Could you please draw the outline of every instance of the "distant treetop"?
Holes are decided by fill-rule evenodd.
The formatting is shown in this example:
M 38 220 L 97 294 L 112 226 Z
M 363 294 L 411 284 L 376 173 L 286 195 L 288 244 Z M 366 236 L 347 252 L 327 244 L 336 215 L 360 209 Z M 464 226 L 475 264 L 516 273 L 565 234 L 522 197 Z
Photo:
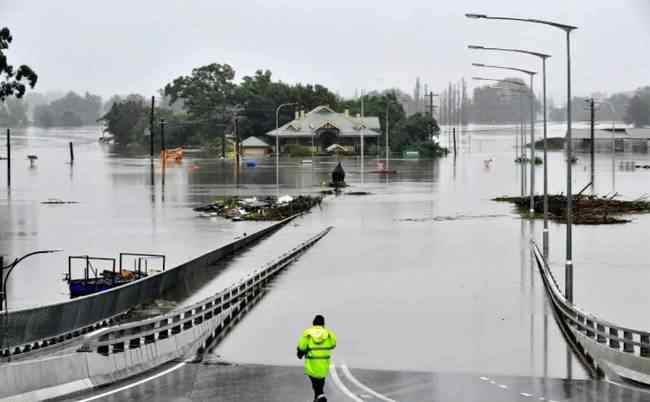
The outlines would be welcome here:
M 8 63 L 6 55 L 4 53 L 8 48 L 13 39 L 8 28 L 4 27 L 0 29 L 0 101 L 4 102 L 7 97 L 14 96 L 21 99 L 27 89 L 23 81 L 25 81 L 32 89 L 35 85 L 38 78 L 37 74 L 27 65 L 22 65 L 16 69 Z

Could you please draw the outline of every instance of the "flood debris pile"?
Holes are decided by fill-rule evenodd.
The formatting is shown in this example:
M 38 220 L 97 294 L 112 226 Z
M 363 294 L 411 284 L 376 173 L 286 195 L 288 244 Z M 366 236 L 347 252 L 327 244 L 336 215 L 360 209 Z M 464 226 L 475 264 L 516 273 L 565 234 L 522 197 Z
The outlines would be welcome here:
M 617 224 L 630 222 L 630 220 L 619 217 L 625 214 L 650 213 L 650 202 L 644 198 L 628 201 L 615 199 L 618 194 L 612 196 L 580 195 L 573 196 L 573 223 L 586 225 Z M 549 219 L 560 222 L 566 223 L 566 205 L 567 197 L 563 195 L 548 195 Z M 516 205 L 518 212 L 525 216 L 529 216 L 530 196 L 520 196 L 508 197 L 496 197 L 494 201 L 510 202 Z M 534 213 L 533 218 L 543 219 L 543 195 L 535 195 L 534 200 Z
M 217 216 L 236 221 L 246 220 L 247 221 L 272 221 L 284 219 L 296 214 L 306 212 L 316 205 L 321 205 L 323 196 L 315 196 L 301 195 L 294 197 L 286 195 L 278 198 L 270 196 L 243 198 L 239 197 L 226 197 L 215 200 L 214 202 L 206 205 L 194 208 L 193 210 L 200 213 L 204 216 L 212 217 Z

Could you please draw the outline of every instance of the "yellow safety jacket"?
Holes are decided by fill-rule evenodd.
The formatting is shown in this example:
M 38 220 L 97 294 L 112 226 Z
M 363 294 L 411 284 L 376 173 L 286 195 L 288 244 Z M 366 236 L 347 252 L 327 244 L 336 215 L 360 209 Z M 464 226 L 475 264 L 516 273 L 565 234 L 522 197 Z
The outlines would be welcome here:
M 321 326 L 312 326 L 304 331 L 298 342 L 298 347 L 299 355 L 301 354 L 305 356 L 304 370 L 305 374 L 314 378 L 326 378 L 329 370 L 331 352 L 336 346 L 336 337 L 333 332 Z

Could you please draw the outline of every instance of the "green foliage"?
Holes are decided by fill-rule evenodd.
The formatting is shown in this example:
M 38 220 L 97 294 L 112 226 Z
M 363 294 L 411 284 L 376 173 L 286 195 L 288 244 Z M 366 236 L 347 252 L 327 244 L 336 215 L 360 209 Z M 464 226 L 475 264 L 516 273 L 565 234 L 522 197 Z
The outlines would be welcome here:
M 289 154 L 292 157 L 302 157 L 311 156 L 312 153 L 310 148 L 308 147 L 297 144 L 289 144 L 284 147 L 284 152 Z
M 417 113 L 399 121 L 391 132 L 390 137 L 390 148 L 395 151 L 400 151 L 406 146 L 430 142 L 432 142 L 431 134 L 431 130 L 435 131 L 439 131 L 438 123 L 435 119 L 428 115 Z
M 190 76 L 181 76 L 173 80 L 173 82 L 165 86 L 164 90 L 164 94 L 170 97 L 170 103 L 173 104 L 180 99 L 184 100 L 184 105 L 189 115 L 193 118 L 205 117 L 214 115 L 217 111 L 232 103 L 235 88 L 235 84 L 231 81 L 235 78 L 235 72 L 233 68 L 227 64 L 212 63 L 208 65 L 193 69 Z
M 22 65 L 15 69 L 13 65 L 8 64 L 7 56 L 4 53 L 8 48 L 13 39 L 8 28 L 4 27 L 0 29 L 0 102 L 4 102 L 6 98 L 13 96 L 20 99 L 25 94 L 26 88 L 24 81 L 32 88 L 35 86 L 38 78 L 37 74 L 27 65 Z
M 223 137 L 214 137 L 205 141 L 203 145 L 205 149 L 209 152 L 214 154 L 221 155 L 222 151 L 222 145 Z M 234 152 L 234 145 L 231 141 L 226 141 L 226 154 Z
M 386 116 L 387 110 L 390 130 L 393 131 L 398 122 L 406 118 L 405 112 L 394 91 L 387 91 L 382 94 L 376 93 L 364 96 L 363 98 L 364 104 L 364 115 L 369 116 L 374 116 L 379 117 L 380 123 L 380 129 L 381 133 L 385 133 L 386 127 Z M 349 110 L 350 114 L 354 116 L 361 113 L 361 98 L 354 100 L 348 100 L 341 102 L 339 107 Z M 384 141 L 384 136 L 382 136 L 380 141 Z
M 136 98 L 132 98 L 121 102 L 114 103 L 108 113 L 101 117 L 100 121 L 105 122 L 106 126 L 105 130 L 113 135 L 116 143 L 123 146 L 143 140 L 148 112 L 142 101 Z
M 443 156 L 447 154 L 448 150 L 442 147 L 437 143 L 430 141 L 426 142 L 422 142 L 414 144 L 415 147 L 419 153 L 421 158 L 433 158 Z

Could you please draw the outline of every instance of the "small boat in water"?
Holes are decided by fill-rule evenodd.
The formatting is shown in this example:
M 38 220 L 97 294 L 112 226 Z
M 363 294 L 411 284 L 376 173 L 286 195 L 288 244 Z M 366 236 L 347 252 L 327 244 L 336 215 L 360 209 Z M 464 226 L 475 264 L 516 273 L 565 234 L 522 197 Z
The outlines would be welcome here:
M 128 253 L 119 253 L 119 266 L 115 258 L 84 256 L 68 256 L 68 272 L 64 278 L 68 283 L 71 298 L 74 298 L 96 293 L 129 283 L 148 276 L 150 269 L 149 262 L 151 259 L 162 260 L 162 271 L 165 271 L 165 256 L 158 254 Z M 85 262 L 83 271 L 84 271 L 83 277 L 79 278 L 72 278 L 72 269 L 73 261 L 80 261 Z M 134 266 L 131 271 L 123 267 L 123 262 L 125 257 L 130 257 L 134 259 Z M 111 269 L 101 269 L 100 264 L 105 266 L 109 264 Z

